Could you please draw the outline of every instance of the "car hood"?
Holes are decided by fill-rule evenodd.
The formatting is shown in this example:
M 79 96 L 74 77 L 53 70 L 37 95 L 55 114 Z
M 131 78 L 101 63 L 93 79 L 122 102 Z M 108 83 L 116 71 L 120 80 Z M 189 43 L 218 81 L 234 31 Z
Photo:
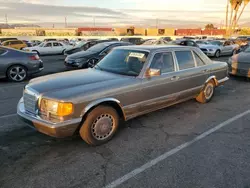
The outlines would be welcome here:
M 81 51 L 68 56 L 69 59 L 75 59 L 87 57 L 88 57 L 99 53 L 97 52 L 90 51 L 86 50 L 88 51 Z
M 120 75 L 94 69 L 87 69 L 83 70 L 71 71 L 49 75 L 37 78 L 31 80 L 27 87 L 29 87 L 43 95 L 49 98 L 53 98 L 63 100 L 67 100 L 70 98 L 83 95 L 84 94 L 92 93 L 96 94 L 99 90 L 108 90 L 114 88 L 119 88 L 126 85 L 131 82 L 132 84 L 136 78 L 134 77 Z
M 210 49 L 208 48 L 213 49 L 218 49 L 219 47 L 219 46 L 208 44 L 209 45 L 205 44 L 199 45 L 200 48 L 203 48 Z

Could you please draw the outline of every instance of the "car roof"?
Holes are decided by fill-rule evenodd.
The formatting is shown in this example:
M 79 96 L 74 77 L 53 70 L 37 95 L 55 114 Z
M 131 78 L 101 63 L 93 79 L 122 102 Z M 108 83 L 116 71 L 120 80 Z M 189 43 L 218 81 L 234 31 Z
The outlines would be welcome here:
M 197 47 L 184 46 L 172 45 L 132 45 L 130 46 L 126 46 L 116 47 L 119 49 L 123 49 L 136 50 L 153 51 L 163 50 L 170 49 L 196 49 Z
M 131 44 L 129 42 L 117 41 L 111 41 L 107 42 L 99 43 L 100 44 L 105 44 L 109 45 L 116 44 Z
M 24 42 L 20 40 L 7 40 L 2 43 L 7 42 L 19 41 Z

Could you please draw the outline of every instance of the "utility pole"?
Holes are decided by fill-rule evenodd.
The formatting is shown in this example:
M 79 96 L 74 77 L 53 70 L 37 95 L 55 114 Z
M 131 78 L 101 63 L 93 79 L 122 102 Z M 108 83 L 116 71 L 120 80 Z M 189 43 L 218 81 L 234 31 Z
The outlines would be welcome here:
M 7 26 L 8 22 L 8 18 L 6 13 L 5 15 L 5 23 Z
M 65 28 L 67 28 L 67 17 L 65 17 Z
M 158 30 L 158 24 L 159 20 L 160 19 L 156 18 L 156 27 Z

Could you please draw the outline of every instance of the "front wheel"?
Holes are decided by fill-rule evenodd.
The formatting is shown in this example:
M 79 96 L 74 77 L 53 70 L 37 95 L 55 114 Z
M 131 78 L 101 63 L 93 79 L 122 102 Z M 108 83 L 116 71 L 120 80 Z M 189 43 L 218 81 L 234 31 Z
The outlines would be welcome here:
M 27 69 L 24 67 L 20 65 L 14 65 L 10 67 L 7 71 L 7 76 L 9 80 L 16 82 L 20 82 L 26 79 L 27 77 Z
M 80 135 L 83 140 L 89 144 L 95 146 L 103 144 L 107 142 L 113 137 L 117 130 L 119 125 L 119 116 L 117 112 L 114 108 L 107 106 L 98 106 L 88 114 L 80 129 Z
M 98 60 L 94 58 L 92 59 L 90 59 L 88 63 L 88 67 L 93 68 L 98 62 Z
M 218 58 L 220 57 L 220 51 L 218 49 L 215 53 L 215 57 Z
M 209 102 L 212 98 L 214 94 L 215 86 L 215 85 L 213 81 L 209 81 L 205 86 L 200 93 L 196 98 L 197 101 L 201 103 L 205 103 Z

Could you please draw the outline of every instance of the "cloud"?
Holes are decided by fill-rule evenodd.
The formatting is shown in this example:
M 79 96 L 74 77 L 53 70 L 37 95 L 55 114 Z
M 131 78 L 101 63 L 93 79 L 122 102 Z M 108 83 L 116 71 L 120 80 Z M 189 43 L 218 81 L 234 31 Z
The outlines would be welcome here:
M 225 18 L 225 7 L 223 3 L 216 3 L 217 0 L 204 1 L 198 0 L 190 0 L 190 4 L 185 4 L 185 8 L 183 11 L 183 6 L 180 6 L 180 0 L 176 1 L 150 0 L 105 0 L 106 4 L 103 0 L 96 0 L 86 1 L 87 4 L 83 5 L 83 1 L 69 0 L 0 0 L 0 14 L 8 14 L 8 19 L 9 23 L 17 23 L 26 22 L 50 26 L 53 24 L 63 26 L 65 17 L 67 17 L 68 25 L 73 26 L 92 26 L 95 19 L 96 25 L 110 27 L 114 27 L 123 25 L 132 26 L 155 27 L 157 19 L 161 27 L 173 27 L 178 26 L 178 27 L 203 26 L 207 23 L 213 23 L 219 25 L 222 23 Z M 242 17 L 242 21 L 246 21 L 250 12 L 248 8 Z M 4 16 L 0 16 L 0 24 L 5 22 Z M 68 3 L 72 1 L 72 5 L 68 6 L 64 3 Z M 90 6 L 93 4 L 100 6 L 98 7 Z M 186 0 L 181 2 L 187 3 Z M 206 5 L 204 9 L 204 4 Z

